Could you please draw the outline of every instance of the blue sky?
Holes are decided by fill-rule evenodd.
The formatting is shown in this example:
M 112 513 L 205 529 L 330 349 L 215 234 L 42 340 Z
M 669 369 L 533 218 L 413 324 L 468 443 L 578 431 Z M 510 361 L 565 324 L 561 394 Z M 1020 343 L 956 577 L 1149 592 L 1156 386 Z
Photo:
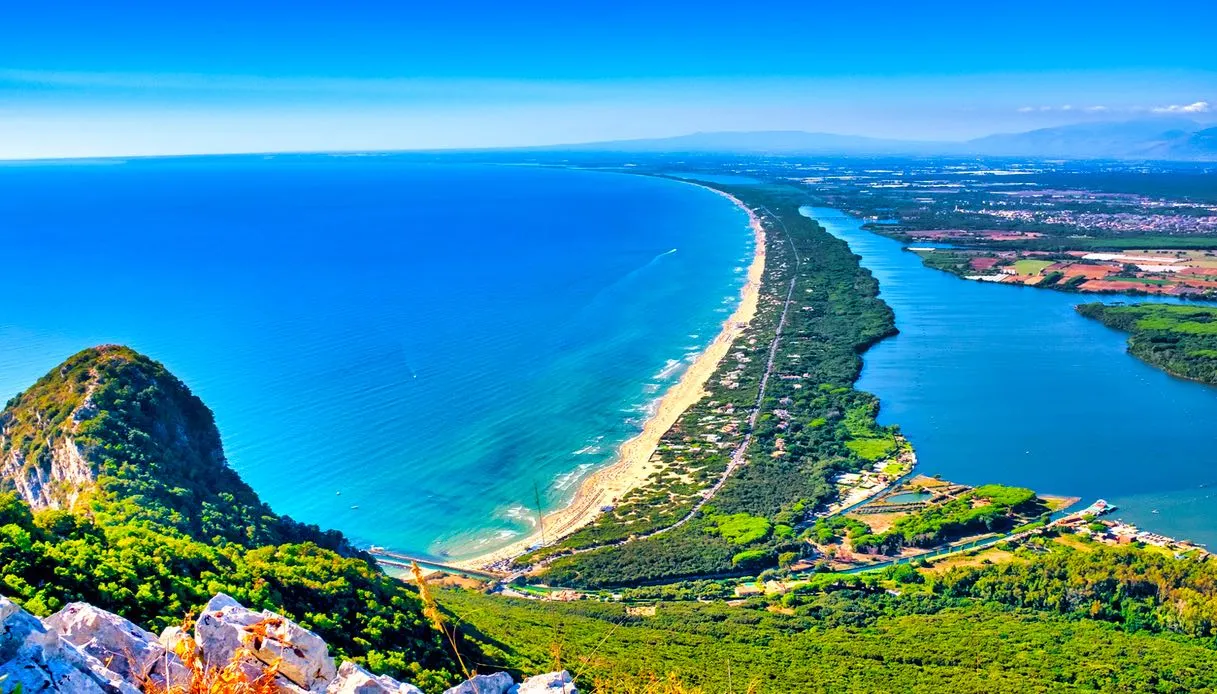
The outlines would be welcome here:
M 1217 109 L 1217 52 L 1212 49 L 1217 2 L 1027 2 L 1013 3 L 701 3 L 230 2 L 207 3 L 30 3 L 6 7 L 0 27 L 0 158 L 245 151 L 462 147 L 539 144 L 672 135 L 701 130 L 795 129 L 918 139 L 953 139 L 1081 121 L 1182 115 L 1207 122 Z

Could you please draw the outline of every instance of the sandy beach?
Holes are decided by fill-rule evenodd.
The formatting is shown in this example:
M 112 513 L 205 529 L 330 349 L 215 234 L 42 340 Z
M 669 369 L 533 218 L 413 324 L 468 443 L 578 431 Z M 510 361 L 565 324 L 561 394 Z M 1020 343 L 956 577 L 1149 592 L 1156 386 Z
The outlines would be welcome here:
M 595 471 L 582 482 L 569 505 L 545 515 L 543 521 L 545 543 L 553 543 L 590 523 L 605 506 L 612 505 L 628 491 L 643 484 L 656 469 L 650 460 L 661 439 L 685 410 L 706 395 L 705 385 L 732 344 L 756 313 L 765 259 L 765 234 L 759 219 L 742 202 L 727 193 L 698 185 L 729 199 L 748 214 L 755 237 L 755 253 L 747 272 L 738 307 L 724 323 L 718 335 L 696 359 L 678 381 L 663 395 L 655 412 L 638 435 L 622 444 L 613 463 Z M 465 568 L 478 568 L 524 554 L 541 540 L 540 531 L 535 532 L 497 550 L 451 564 Z

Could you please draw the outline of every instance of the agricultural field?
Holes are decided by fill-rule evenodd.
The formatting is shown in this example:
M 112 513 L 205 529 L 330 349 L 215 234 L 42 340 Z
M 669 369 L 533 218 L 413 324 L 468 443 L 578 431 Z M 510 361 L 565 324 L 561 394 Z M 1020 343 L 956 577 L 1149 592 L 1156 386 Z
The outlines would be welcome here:
M 1217 250 L 1134 249 L 1118 252 L 1007 250 L 992 248 L 935 248 L 911 247 L 928 267 L 945 271 L 970 280 L 1017 284 L 1077 292 L 1104 293 L 1154 294 L 1208 298 L 1217 297 Z
M 1020 259 L 1013 263 L 1014 270 L 1018 275 L 1033 276 L 1040 276 L 1046 268 L 1054 265 L 1054 261 L 1033 259 Z

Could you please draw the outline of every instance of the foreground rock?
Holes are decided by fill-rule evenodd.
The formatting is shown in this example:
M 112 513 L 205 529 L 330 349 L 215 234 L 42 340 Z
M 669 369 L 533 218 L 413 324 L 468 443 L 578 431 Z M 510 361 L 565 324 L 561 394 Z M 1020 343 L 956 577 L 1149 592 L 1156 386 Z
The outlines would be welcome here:
M 514 686 L 514 682 L 508 674 L 500 672 L 489 675 L 478 675 L 461 684 L 446 690 L 443 694 L 507 694 Z
M 0 595 L 0 693 L 20 688 L 24 694 L 59 692 L 74 694 L 138 694 L 143 691 L 191 691 L 192 685 L 206 689 L 217 673 L 238 674 L 247 681 L 268 681 L 281 694 L 423 694 L 417 687 L 386 676 L 377 676 L 348 661 L 336 668 L 326 643 L 317 635 L 282 616 L 268 611 L 253 612 L 224 593 L 211 598 L 196 622 L 193 636 L 177 626 L 166 629 L 159 638 L 126 619 L 84 603 L 73 603 L 42 621 Z M 532 677 L 517 685 L 507 673 L 481 675 L 448 690 L 444 694 L 577 694 L 569 673 L 564 671 Z
M 512 690 L 512 694 L 576 694 L 577 692 L 570 674 L 566 671 L 562 671 L 535 676 L 529 678 Z
M 130 683 L 154 682 L 167 689 L 174 686 L 184 686 L 188 681 L 188 671 L 177 655 L 168 650 L 153 634 L 118 616 L 84 603 L 73 603 L 42 621 L 47 629 L 99 661 L 115 674 Z
M 345 661 L 339 669 L 336 679 L 331 682 L 326 690 L 326 694 L 423 694 L 422 691 L 412 685 L 398 682 L 386 676 L 376 676 L 351 662 Z
M 7 599 L 0 596 L 0 690 L 11 691 L 18 689 L 29 694 L 36 692 L 70 692 L 82 694 L 135 694 L 139 691 L 133 683 L 126 681 L 101 663 L 45 627 L 38 619 Z
M 329 656 L 327 644 L 314 633 L 277 614 L 267 611 L 257 613 L 246 608 L 227 595 L 217 594 L 205 607 L 195 626 L 195 640 L 206 668 L 218 668 L 242 658 L 254 661 L 249 664 L 261 672 L 274 665 L 285 680 L 306 691 L 323 693 L 337 674 L 333 659 Z

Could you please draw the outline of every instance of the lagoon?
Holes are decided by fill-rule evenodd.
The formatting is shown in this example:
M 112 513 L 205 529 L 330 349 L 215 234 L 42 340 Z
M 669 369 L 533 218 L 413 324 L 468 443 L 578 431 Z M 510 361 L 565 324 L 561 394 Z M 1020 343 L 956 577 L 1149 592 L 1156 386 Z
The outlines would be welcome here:
M 917 451 L 921 472 L 968 484 L 999 483 L 1026 486 L 1043 493 L 1106 499 L 1121 507 L 1115 515 L 1151 531 L 1217 546 L 1217 414 L 1217 388 L 1172 377 L 1126 353 L 1126 336 L 1076 314 L 1074 305 L 1088 301 L 1139 301 L 1148 299 L 1114 296 L 1098 297 L 969 281 L 927 268 L 898 242 L 861 229 L 861 221 L 835 210 L 809 207 L 802 211 L 847 243 L 879 280 L 882 298 L 894 309 L 899 334 L 867 350 L 858 388 L 877 394 L 882 404 L 881 423 L 899 425 Z

